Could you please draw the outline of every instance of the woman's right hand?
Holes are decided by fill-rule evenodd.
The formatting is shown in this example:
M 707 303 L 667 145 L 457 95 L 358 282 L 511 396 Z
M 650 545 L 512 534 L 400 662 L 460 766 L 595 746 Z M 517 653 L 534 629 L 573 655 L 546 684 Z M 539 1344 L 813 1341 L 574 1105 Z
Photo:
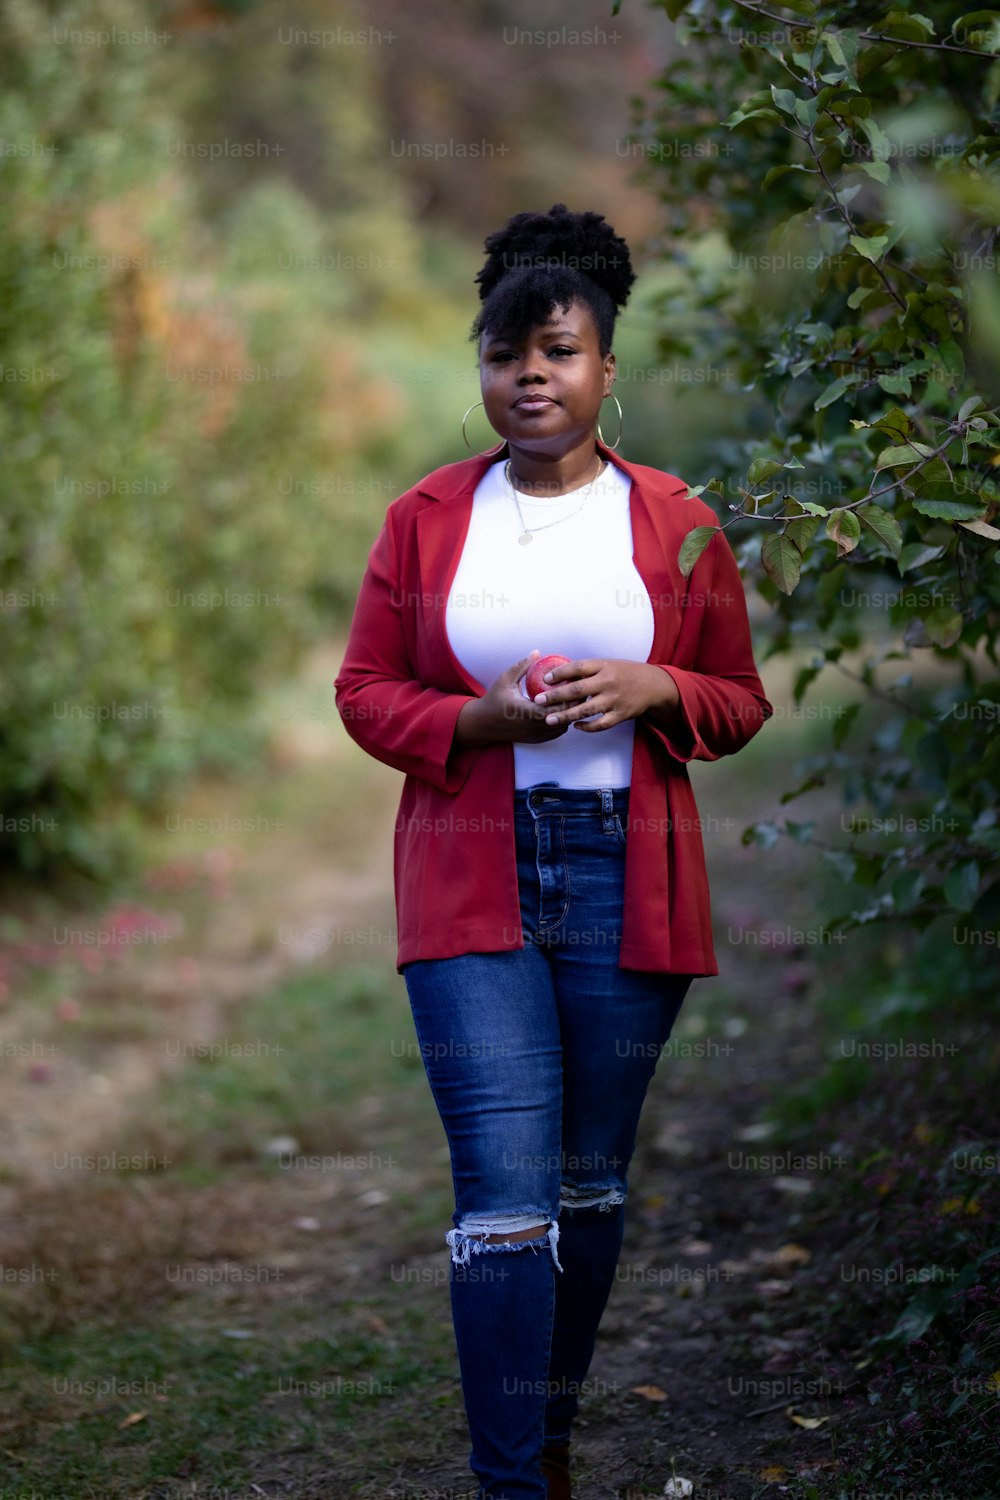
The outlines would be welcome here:
M 455 743 L 460 746 L 481 746 L 493 743 L 542 743 L 554 739 L 567 732 L 569 725 L 550 725 L 545 722 L 547 707 L 533 703 L 520 692 L 518 683 L 533 661 L 542 654 L 536 648 L 526 657 L 500 673 L 481 698 L 472 699 L 463 706 L 456 723 Z

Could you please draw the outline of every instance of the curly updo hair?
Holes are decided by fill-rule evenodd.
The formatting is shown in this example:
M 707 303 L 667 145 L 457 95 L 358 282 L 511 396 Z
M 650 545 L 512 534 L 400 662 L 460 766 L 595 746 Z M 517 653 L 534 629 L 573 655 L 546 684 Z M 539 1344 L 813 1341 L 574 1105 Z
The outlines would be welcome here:
M 548 321 L 557 305 L 565 311 L 574 300 L 588 304 L 596 323 L 602 357 L 610 353 L 618 310 L 626 304 L 635 277 L 627 244 L 598 212 L 570 212 L 564 203 L 557 203 L 546 213 L 519 212 L 483 242 L 489 256 L 476 278 L 482 305 L 472 325 L 468 339 L 477 343 L 484 333 L 514 341 L 523 338 L 531 327 Z

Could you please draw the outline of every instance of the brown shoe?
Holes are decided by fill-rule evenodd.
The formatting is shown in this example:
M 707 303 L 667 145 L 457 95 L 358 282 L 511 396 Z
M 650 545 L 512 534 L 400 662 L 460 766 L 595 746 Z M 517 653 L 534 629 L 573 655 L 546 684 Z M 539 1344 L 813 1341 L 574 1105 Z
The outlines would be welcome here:
M 548 1483 L 548 1500 L 572 1500 L 570 1482 L 569 1443 L 543 1446 L 541 1458 L 541 1473 Z

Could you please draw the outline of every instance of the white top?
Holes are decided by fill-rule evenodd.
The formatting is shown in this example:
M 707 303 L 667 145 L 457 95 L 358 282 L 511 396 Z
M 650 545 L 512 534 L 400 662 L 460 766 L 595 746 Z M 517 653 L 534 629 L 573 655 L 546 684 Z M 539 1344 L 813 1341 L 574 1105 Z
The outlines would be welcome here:
M 486 689 L 500 673 L 538 648 L 542 655 L 559 654 L 571 659 L 612 658 L 646 662 L 653 644 L 654 620 L 649 594 L 634 564 L 630 508 L 631 478 L 611 462 L 592 484 L 554 498 L 517 493 L 525 528 L 550 527 L 535 531 L 528 545 L 518 543 L 523 527 L 503 472 L 505 460 L 490 465 L 474 493 L 469 529 L 446 606 L 445 629 L 453 653 L 469 675 Z M 631 719 L 593 734 L 573 728 L 544 744 L 513 744 L 516 788 L 551 780 L 564 787 L 629 787 L 635 722 Z

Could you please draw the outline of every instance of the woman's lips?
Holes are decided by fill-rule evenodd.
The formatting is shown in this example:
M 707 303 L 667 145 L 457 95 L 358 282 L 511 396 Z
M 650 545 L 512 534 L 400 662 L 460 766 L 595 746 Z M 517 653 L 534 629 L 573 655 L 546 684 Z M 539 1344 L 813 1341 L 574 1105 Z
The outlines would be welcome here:
M 542 409 L 543 407 L 554 406 L 556 403 L 549 398 L 540 396 L 533 396 L 529 397 L 522 397 L 514 405 L 521 409 Z

